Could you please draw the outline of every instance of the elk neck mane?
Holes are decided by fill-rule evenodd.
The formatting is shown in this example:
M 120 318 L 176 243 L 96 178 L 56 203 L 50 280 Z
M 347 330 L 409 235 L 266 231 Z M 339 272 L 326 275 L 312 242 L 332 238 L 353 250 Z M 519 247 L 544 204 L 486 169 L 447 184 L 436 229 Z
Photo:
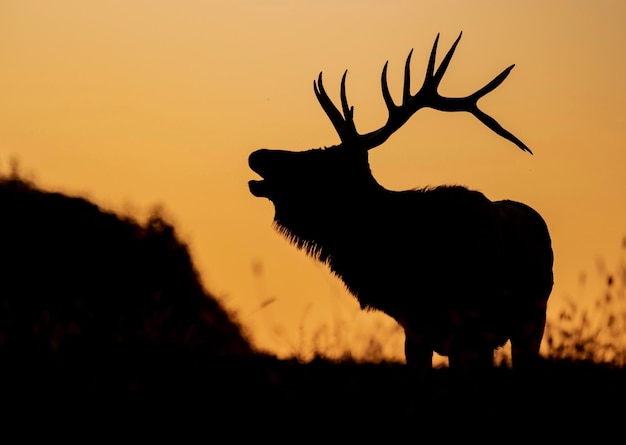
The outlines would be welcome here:
M 310 256 L 330 266 L 334 273 L 342 275 L 333 265 L 337 255 L 346 253 L 345 241 L 372 222 L 363 219 L 370 215 L 380 216 L 386 212 L 391 212 L 391 222 L 399 215 L 414 222 L 418 220 L 427 221 L 432 213 L 439 211 L 443 208 L 453 208 L 457 202 L 480 202 L 484 205 L 491 205 L 490 201 L 481 193 L 460 185 L 450 185 L 428 186 L 399 191 L 387 190 L 375 181 L 377 192 L 355 201 L 361 204 L 355 209 L 354 205 L 347 210 L 342 206 L 333 207 L 339 214 L 322 215 L 322 219 L 332 222 L 324 227 L 314 224 L 303 224 L 299 219 L 297 224 L 282 217 L 282 210 L 277 205 L 273 226 L 275 230 L 287 239 L 290 243 Z

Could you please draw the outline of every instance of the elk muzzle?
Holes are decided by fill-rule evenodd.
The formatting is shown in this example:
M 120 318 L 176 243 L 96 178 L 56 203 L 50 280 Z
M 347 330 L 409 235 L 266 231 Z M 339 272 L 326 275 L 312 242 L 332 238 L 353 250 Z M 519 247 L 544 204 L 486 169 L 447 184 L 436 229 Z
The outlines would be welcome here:
M 299 170 L 299 166 L 303 160 L 301 152 L 294 152 L 285 150 L 259 149 L 250 154 L 248 160 L 248 164 L 253 171 L 261 176 L 262 180 L 251 180 L 248 182 L 250 191 L 254 196 L 270 198 L 273 189 L 275 191 L 280 188 L 280 185 L 285 186 L 285 182 Z
M 281 162 L 282 156 L 285 152 L 281 150 L 260 149 L 253 152 L 249 155 L 248 162 L 249 166 L 253 171 L 261 176 L 262 180 L 250 180 L 248 184 L 251 194 L 257 197 L 269 197 L 271 177 L 276 178 L 283 162 Z
M 265 149 L 261 149 L 250 153 L 248 160 L 249 167 L 263 178 L 266 173 L 267 175 L 267 161 L 269 150 Z M 260 180 L 250 180 L 248 183 L 250 192 L 256 197 L 267 197 L 267 188 L 265 178 Z

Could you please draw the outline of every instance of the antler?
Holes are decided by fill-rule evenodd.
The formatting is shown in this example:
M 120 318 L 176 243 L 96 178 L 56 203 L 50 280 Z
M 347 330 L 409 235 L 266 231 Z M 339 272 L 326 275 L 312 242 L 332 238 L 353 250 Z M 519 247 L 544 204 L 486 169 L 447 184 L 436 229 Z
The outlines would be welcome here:
M 342 112 L 340 112 L 330 99 L 324 88 L 322 81 L 322 73 L 320 72 L 317 82 L 314 81 L 314 89 L 317 99 L 334 126 L 343 144 L 355 144 L 367 150 L 382 144 L 416 112 L 422 108 L 428 107 L 439 110 L 452 112 L 465 111 L 470 113 L 497 134 L 517 145 L 522 151 L 532 152 L 526 145 L 510 132 L 502 127 L 496 120 L 479 109 L 476 102 L 499 86 L 508 76 L 514 65 L 508 67 L 486 85 L 474 93 L 468 96 L 459 98 L 441 96 L 437 90 L 462 35 L 462 31 L 445 56 L 438 68 L 434 69 L 439 33 L 436 38 L 431 52 L 423 85 L 415 95 L 410 94 L 410 62 L 413 50 L 409 52 L 405 65 L 402 104 L 397 106 L 390 94 L 387 81 L 387 61 L 384 66 L 381 77 L 382 94 L 389 114 L 388 119 L 384 126 L 372 132 L 362 135 L 357 132 L 353 117 L 353 107 L 348 105 L 345 84 L 347 69 L 343 74 L 341 82 L 341 100 Z

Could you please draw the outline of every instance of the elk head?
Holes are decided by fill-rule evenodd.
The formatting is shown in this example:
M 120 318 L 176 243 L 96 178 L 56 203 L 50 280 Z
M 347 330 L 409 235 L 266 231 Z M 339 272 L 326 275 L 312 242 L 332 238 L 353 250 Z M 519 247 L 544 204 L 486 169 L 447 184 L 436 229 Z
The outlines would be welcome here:
M 384 66 L 381 77 L 382 95 L 388 111 L 387 121 L 382 127 L 366 134 L 358 134 L 353 117 L 353 107 L 349 105 L 346 96 L 346 71 L 342 76 L 340 93 L 341 111 L 333 104 L 324 88 L 321 72 L 313 84 L 316 97 L 339 135 L 341 143 L 335 146 L 299 152 L 264 149 L 253 152 L 249 157 L 249 166 L 264 179 L 249 181 L 249 189 L 254 196 L 269 198 L 275 205 L 275 222 L 278 228 L 300 246 L 316 252 L 326 233 L 330 233 L 331 226 L 340 223 L 329 216 L 341 211 L 346 212 L 352 207 L 373 199 L 376 191 L 385 191 L 372 176 L 368 163 L 368 150 L 381 145 L 417 111 L 426 107 L 449 112 L 465 111 L 470 113 L 497 134 L 514 143 L 521 149 L 532 154 L 531 150 L 521 141 L 478 107 L 478 101 L 501 84 L 515 65 L 510 66 L 479 90 L 465 97 L 446 97 L 438 94 L 438 88 L 461 37 L 461 33 L 435 71 L 435 60 L 439 34 L 436 38 L 430 56 L 423 84 L 416 94 L 411 94 L 410 64 L 412 49 L 405 62 L 402 102 L 398 106 L 390 95 L 387 80 L 387 62 Z

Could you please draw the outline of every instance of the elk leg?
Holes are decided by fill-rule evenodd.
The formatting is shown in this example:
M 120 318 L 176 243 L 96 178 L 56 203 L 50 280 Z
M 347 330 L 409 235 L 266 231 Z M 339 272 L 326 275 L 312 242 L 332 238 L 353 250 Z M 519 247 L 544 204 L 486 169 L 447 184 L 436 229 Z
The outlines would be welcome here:
M 533 367 L 537 364 L 539 357 L 539 351 L 545 327 L 546 319 L 546 315 L 545 310 L 540 309 L 536 309 L 528 316 L 521 318 L 517 323 L 511 337 L 512 363 L 514 369 L 528 369 Z

